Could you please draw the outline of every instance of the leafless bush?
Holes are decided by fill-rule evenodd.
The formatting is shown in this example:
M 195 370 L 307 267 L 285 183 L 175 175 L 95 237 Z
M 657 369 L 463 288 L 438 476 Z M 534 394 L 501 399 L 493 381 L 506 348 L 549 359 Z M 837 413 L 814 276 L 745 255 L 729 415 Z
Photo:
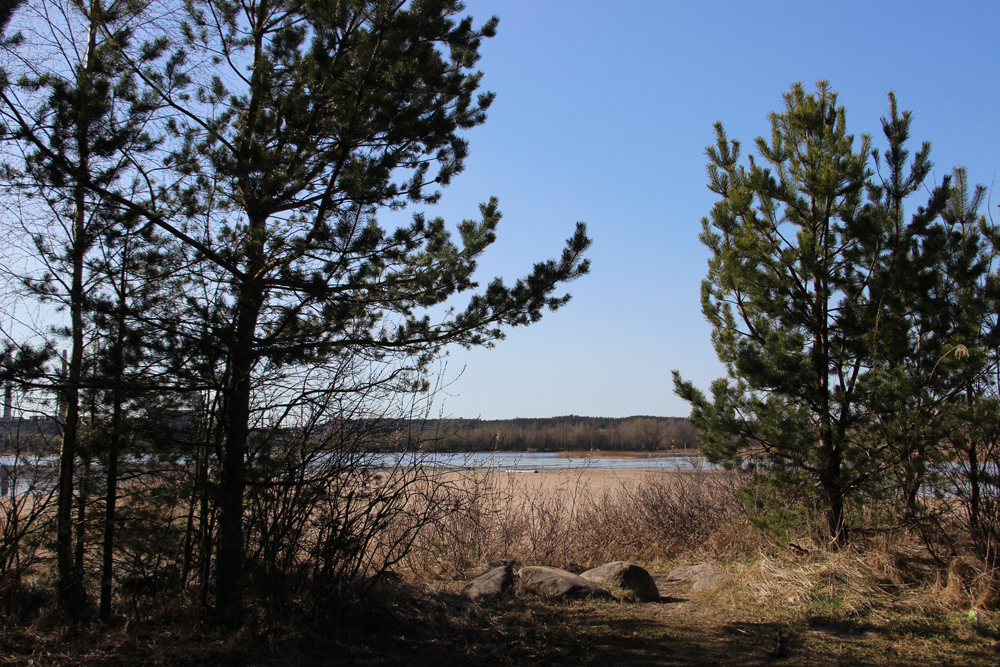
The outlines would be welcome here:
M 753 533 L 747 528 L 746 510 L 736 496 L 738 482 L 730 475 L 697 471 L 692 473 L 650 474 L 634 485 L 624 485 L 598 494 L 591 492 L 584 474 L 563 485 L 552 488 L 514 481 L 514 476 L 503 473 L 480 473 L 469 476 L 470 484 L 458 488 L 461 500 L 456 504 L 456 511 L 422 531 L 407 565 L 417 572 L 428 572 L 441 576 L 466 577 L 492 560 L 512 558 L 523 563 L 551 565 L 571 569 L 580 569 L 617 559 L 646 561 L 677 558 L 681 553 L 713 551 L 731 554 Z
M 244 508 L 245 594 L 267 609 L 306 602 L 318 613 L 346 599 L 365 595 L 413 549 L 420 533 L 450 516 L 463 514 L 473 487 L 424 466 L 421 454 L 405 448 L 439 436 L 421 429 L 428 398 L 406 392 L 407 372 L 353 358 L 327 368 L 304 369 L 303 375 L 269 379 L 258 397 L 259 415 L 247 468 L 248 486 Z
M 450 510 L 433 523 L 428 525 L 416 535 L 412 549 L 405 561 L 406 567 L 419 574 L 434 577 L 464 577 L 490 560 L 512 557 L 521 537 L 527 530 L 527 517 L 518 510 L 518 490 L 509 475 L 492 471 L 475 471 L 464 473 L 452 473 L 442 477 L 449 480 L 452 497 Z
M 40 548 L 51 528 L 50 521 L 54 512 L 55 468 L 37 453 L 51 450 L 51 434 L 40 428 L 41 420 L 7 418 L 0 427 L 0 527 L 0 575 L 19 583 L 23 573 L 37 564 L 40 558 Z
M 39 549 L 47 533 L 51 528 L 50 522 L 54 508 L 54 488 L 46 483 L 46 469 L 31 460 L 17 460 L 7 465 L 11 487 L 18 491 L 0 499 L 0 572 L 22 572 L 36 564 L 39 559 Z
M 649 476 L 633 487 L 623 487 L 608 493 L 589 506 L 580 521 L 583 543 L 588 547 L 580 555 L 585 562 L 594 563 L 616 559 L 673 559 L 684 553 L 704 552 L 706 548 L 727 551 L 739 546 L 735 543 L 750 533 L 746 529 L 746 509 L 737 497 L 739 480 L 733 475 L 701 471 Z
M 1000 571 L 1000 428 L 991 427 L 978 442 L 967 446 L 959 463 L 960 474 L 956 476 L 955 494 L 961 504 L 968 533 L 978 556 L 992 569 Z

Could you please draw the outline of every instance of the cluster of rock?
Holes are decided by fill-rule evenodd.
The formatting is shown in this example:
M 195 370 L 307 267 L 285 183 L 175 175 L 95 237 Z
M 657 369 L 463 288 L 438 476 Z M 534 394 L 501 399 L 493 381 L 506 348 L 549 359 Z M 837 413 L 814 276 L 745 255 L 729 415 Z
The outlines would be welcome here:
M 511 560 L 492 562 L 489 570 L 472 581 L 462 591 L 465 596 L 475 600 L 481 600 L 499 597 L 513 589 L 516 579 L 526 588 L 554 597 L 578 597 L 602 599 L 621 599 L 609 587 L 639 601 L 648 602 L 659 601 L 661 597 L 658 586 L 648 571 L 636 564 L 618 560 L 577 574 L 559 568 L 542 566 L 530 566 L 521 568 L 515 576 L 514 570 L 515 562 Z M 668 575 L 668 582 L 673 585 L 693 582 L 692 590 L 708 590 L 729 576 L 708 565 L 696 565 L 676 569 Z

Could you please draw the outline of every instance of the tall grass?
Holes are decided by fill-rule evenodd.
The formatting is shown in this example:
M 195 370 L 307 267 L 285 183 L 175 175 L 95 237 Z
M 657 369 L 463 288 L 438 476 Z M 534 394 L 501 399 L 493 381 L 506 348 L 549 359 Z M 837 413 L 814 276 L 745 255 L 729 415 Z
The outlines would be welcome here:
M 702 471 L 650 474 L 638 481 L 599 491 L 591 488 L 584 472 L 554 488 L 545 488 L 512 474 L 489 472 L 476 475 L 475 492 L 467 497 L 463 512 L 455 512 L 422 532 L 405 564 L 415 573 L 444 577 L 468 577 L 494 560 L 512 559 L 525 564 L 542 564 L 574 570 L 586 569 L 612 560 L 669 561 L 683 554 L 701 558 L 733 556 L 748 549 L 758 539 L 747 522 L 746 508 L 736 496 L 740 481 L 733 475 Z

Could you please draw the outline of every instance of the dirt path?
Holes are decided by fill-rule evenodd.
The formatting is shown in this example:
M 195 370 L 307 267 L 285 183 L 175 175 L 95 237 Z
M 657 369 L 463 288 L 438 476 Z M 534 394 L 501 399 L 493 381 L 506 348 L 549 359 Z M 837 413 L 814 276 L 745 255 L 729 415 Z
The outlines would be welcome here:
M 752 610 L 722 610 L 703 598 L 669 587 L 660 587 L 666 598 L 651 604 L 579 601 L 560 602 L 524 595 L 490 604 L 474 604 L 460 596 L 457 582 L 435 590 L 423 589 L 375 607 L 357 609 L 323 627 L 272 627 L 263 635 L 245 629 L 234 635 L 217 634 L 203 624 L 182 622 L 135 625 L 115 631 L 95 628 L 49 634 L 39 628 L 2 635 L 0 665 L 88 665 L 239 666 L 464 667 L 498 667 L 530 665 L 561 667 L 621 666 L 644 667 L 719 665 L 725 667 L 787 666 L 792 667 L 835 667 L 853 665 L 996 665 L 1000 656 L 996 637 L 935 627 L 857 623 L 833 626 L 801 621 L 792 623 L 753 618 Z

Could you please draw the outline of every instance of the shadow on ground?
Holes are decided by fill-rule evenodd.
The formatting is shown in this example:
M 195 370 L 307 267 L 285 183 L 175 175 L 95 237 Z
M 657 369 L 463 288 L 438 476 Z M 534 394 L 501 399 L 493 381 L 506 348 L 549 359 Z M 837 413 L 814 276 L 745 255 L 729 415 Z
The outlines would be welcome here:
M 192 619 L 130 625 L 112 631 L 93 624 L 73 632 L 6 631 L 0 634 L 0 663 L 18 665 L 125 665 L 142 664 L 198 666 L 395 666 L 420 667 L 540 665 L 563 667 L 626 665 L 630 667 L 718 665 L 725 667 L 785 666 L 820 667 L 847 665 L 910 665 L 915 664 L 994 665 L 1000 655 L 996 640 L 975 634 L 967 642 L 943 632 L 940 625 L 914 623 L 882 627 L 861 623 L 798 623 L 755 622 L 703 608 L 686 598 L 670 597 L 653 604 L 582 601 L 565 602 L 523 595 L 488 604 L 475 604 L 451 591 L 407 593 L 341 610 L 307 627 L 279 624 L 263 615 L 254 628 L 226 635 Z

